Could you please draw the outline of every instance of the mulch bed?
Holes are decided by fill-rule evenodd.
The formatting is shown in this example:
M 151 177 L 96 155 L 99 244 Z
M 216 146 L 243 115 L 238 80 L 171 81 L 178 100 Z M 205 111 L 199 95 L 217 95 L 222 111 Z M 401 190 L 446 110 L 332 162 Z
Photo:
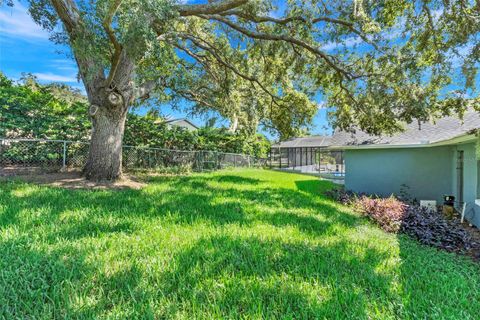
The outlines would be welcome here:
M 61 169 L 58 167 L 51 167 L 29 166 L 20 166 L 10 165 L 6 166 L 0 167 L 0 177 L 10 177 L 30 175 L 36 175 L 57 172 Z
M 68 189 L 140 189 L 146 185 L 143 181 L 131 175 L 125 174 L 121 179 L 114 182 L 106 181 L 95 182 L 86 180 L 82 175 L 80 171 L 52 172 L 44 172 L 43 168 L 11 168 L 0 168 L 0 181 L 18 180 L 38 184 L 65 188 Z
M 351 206 L 374 221 L 384 230 L 389 232 L 406 234 L 423 244 L 443 250 L 468 256 L 480 262 L 480 229 L 472 225 L 467 221 L 462 223 L 458 212 L 454 212 L 453 215 L 445 215 L 439 207 L 439 211 L 431 211 L 414 204 L 409 204 L 393 197 L 387 198 L 380 198 L 374 195 L 355 194 L 338 188 L 324 192 L 327 196 L 343 204 Z
M 470 256 L 475 260 L 480 261 L 480 229 L 472 225 L 466 221 L 465 220 L 462 224 L 459 217 L 454 217 L 452 222 L 456 223 L 464 229 L 470 236 L 474 244 L 473 244 L 472 248 L 471 248 L 465 252 L 466 254 Z

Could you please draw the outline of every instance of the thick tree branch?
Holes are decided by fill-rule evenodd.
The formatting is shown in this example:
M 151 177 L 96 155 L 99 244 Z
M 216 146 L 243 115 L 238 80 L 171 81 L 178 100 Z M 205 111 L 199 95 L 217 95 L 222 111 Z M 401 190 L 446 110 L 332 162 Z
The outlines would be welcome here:
M 320 22 L 328 22 L 342 25 L 346 27 L 353 27 L 355 23 L 346 20 L 333 18 L 329 17 L 319 17 L 309 20 L 304 17 L 300 16 L 294 16 L 282 18 L 276 18 L 268 16 L 260 16 L 249 14 L 237 9 L 227 11 L 217 14 L 224 16 L 234 15 L 244 19 L 245 20 L 251 21 L 256 23 L 271 22 L 278 24 L 287 24 L 294 21 L 297 21 L 305 23 L 310 23 L 314 24 Z
M 78 30 L 84 22 L 81 20 L 79 11 L 74 1 L 70 0 L 51 0 L 52 4 L 71 38 L 75 37 Z
M 178 33 L 174 32 L 173 33 L 161 34 L 156 38 L 160 41 L 164 41 L 168 43 L 178 49 L 184 52 L 188 55 L 193 58 L 202 65 L 206 72 L 208 72 L 216 81 L 221 81 L 217 76 L 211 69 L 211 65 L 213 64 L 213 60 L 208 56 L 204 54 L 200 54 L 196 52 L 194 52 L 188 48 L 180 44 L 176 39 L 179 38 L 186 39 L 181 37 L 180 37 Z M 184 67 L 188 69 L 187 66 L 180 62 Z
M 273 23 L 282 25 L 286 25 L 291 22 L 297 21 L 298 22 L 315 24 L 321 22 L 327 22 L 343 26 L 359 36 L 362 40 L 371 45 L 378 50 L 377 45 L 371 41 L 363 32 L 355 28 L 354 23 L 346 20 L 327 17 L 319 17 L 309 20 L 301 16 L 294 16 L 282 18 L 277 18 L 266 16 L 260 16 L 248 14 L 238 9 L 234 9 L 218 14 L 224 16 L 234 15 L 243 19 L 249 21 L 256 23 L 272 22 Z
M 237 75 L 245 80 L 249 81 L 258 85 L 263 91 L 269 95 L 272 99 L 277 104 L 276 99 L 281 99 L 272 93 L 255 77 L 250 76 L 241 72 L 234 66 L 229 63 L 218 54 L 213 46 L 204 40 L 200 40 L 204 42 L 209 45 L 202 44 L 198 39 L 190 35 L 185 34 L 180 36 L 185 38 L 189 40 L 196 46 L 212 54 L 215 59 L 221 64 L 225 67 L 229 69 Z
M 353 95 L 350 91 L 350 90 L 345 87 L 342 80 L 340 80 L 339 83 L 340 88 L 340 92 L 344 91 L 354 104 L 358 106 L 358 102 L 357 101 Z
M 68 34 L 70 42 L 73 44 L 91 36 L 90 32 L 86 27 L 76 3 L 72 0 L 50 0 L 55 10 L 63 24 Z M 89 56 L 79 55 L 73 46 L 73 52 L 90 101 L 92 103 L 93 92 L 95 92 L 96 88 L 102 84 L 105 78 L 103 70 L 95 59 Z
M 251 21 L 256 23 L 271 22 L 278 24 L 282 24 L 285 25 L 293 21 L 298 21 L 306 23 L 308 21 L 303 17 L 299 16 L 295 16 L 283 18 L 276 18 L 267 16 L 263 16 L 251 15 L 237 9 L 233 10 L 231 10 L 221 13 L 219 13 L 219 15 L 226 16 L 234 15 L 241 18 L 245 20 Z
M 156 86 L 157 85 L 157 81 L 151 80 L 149 81 L 147 81 L 142 84 L 137 88 L 134 96 L 134 100 L 138 100 L 137 99 L 143 100 L 148 98 L 150 94 Z
M 355 23 L 341 19 L 333 18 L 323 16 L 325 17 L 318 17 L 313 19 L 312 22 L 314 24 L 320 22 L 328 22 L 336 24 L 339 24 L 348 27 L 353 27 Z
M 118 41 L 116 37 L 115 33 L 111 25 L 115 14 L 121 4 L 122 0 L 115 0 L 111 7 L 110 7 L 108 12 L 102 24 L 105 30 L 110 41 L 114 47 L 114 53 L 112 58 L 110 71 L 108 77 L 106 81 L 106 87 L 109 88 L 113 80 L 119 64 L 121 59 L 121 55 L 123 47 Z
M 226 0 L 222 1 L 211 2 L 208 4 L 186 5 L 180 5 L 177 7 L 180 14 L 180 16 L 192 16 L 202 14 L 215 14 L 219 13 L 235 8 L 239 7 L 247 3 L 249 0 Z
M 215 80 L 219 82 L 221 81 L 219 77 L 213 72 L 212 73 L 211 67 L 212 61 L 208 56 L 199 54 L 194 52 L 188 48 L 181 45 L 177 42 L 170 43 L 178 49 L 184 52 L 201 64 L 207 73 L 211 75 Z M 186 66 L 182 64 L 185 68 Z
M 338 73 L 345 77 L 346 79 L 350 80 L 354 77 L 351 73 L 339 66 L 337 64 L 331 57 L 321 50 L 299 39 L 285 35 L 269 34 L 250 30 L 239 25 L 224 17 L 220 15 L 197 15 L 204 19 L 211 20 L 215 20 L 221 22 L 225 24 L 231 28 L 251 38 L 255 39 L 275 41 L 282 41 L 294 44 L 307 50 L 308 51 L 321 58 L 333 69 Z
M 255 77 L 247 75 L 240 71 L 234 66 L 221 57 L 216 48 L 210 43 L 203 39 L 198 38 L 192 35 L 183 33 L 175 33 L 174 35 L 185 40 L 189 40 L 192 44 L 201 49 L 211 54 L 218 63 L 230 70 L 235 74 L 241 78 L 250 82 L 253 84 L 257 84 L 261 89 L 271 97 L 273 103 L 278 104 L 277 100 L 281 100 L 282 99 L 271 92 Z M 174 46 L 183 51 L 200 63 L 207 69 L 209 68 L 202 59 L 208 60 L 207 56 L 201 56 L 193 52 L 189 49 L 175 42 L 169 42 Z M 161 40 L 168 41 L 168 35 L 160 35 L 159 38 Z
M 216 106 L 211 103 L 207 101 L 208 99 L 199 93 L 192 90 L 175 90 L 175 92 L 186 99 L 197 102 L 198 103 L 210 108 L 215 109 L 216 109 Z

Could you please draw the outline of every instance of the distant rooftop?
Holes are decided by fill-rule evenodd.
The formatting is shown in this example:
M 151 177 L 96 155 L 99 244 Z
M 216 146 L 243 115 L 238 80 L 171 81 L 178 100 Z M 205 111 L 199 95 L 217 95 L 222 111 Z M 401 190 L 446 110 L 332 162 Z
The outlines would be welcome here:
M 181 123 L 187 123 L 191 126 L 196 129 L 198 129 L 198 126 L 194 124 L 194 123 L 189 120 L 185 118 L 179 118 L 175 119 L 170 119 L 163 122 L 170 125 L 175 125 Z

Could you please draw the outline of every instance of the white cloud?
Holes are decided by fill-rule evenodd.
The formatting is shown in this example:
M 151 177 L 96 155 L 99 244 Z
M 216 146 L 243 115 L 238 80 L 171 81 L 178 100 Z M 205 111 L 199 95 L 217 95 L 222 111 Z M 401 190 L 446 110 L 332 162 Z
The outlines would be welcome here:
M 389 41 L 394 42 L 401 39 L 404 35 L 402 33 L 406 19 L 402 18 L 392 27 L 388 29 L 381 32 L 380 34 L 380 38 L 385 41 Z M 331 51 L 336 49 L 345 47 L 350 48 L 356 45 L 365 44 L 367 43 L 360 37 L 358 36 L 353 36 L 346 38 L 341 42 L 335 42 L 333 41 L 327 43 L 321 48 L 326 51 Z M 373 42 L 373 35 L 367 35 L 367 38 Z
M 470 54 L 474 46 L 474 44 L 470 42 L 470 43 L 464 45 L 456 48 L 456 53 L 455 53 L 451 50 L 450 49 L 449 55 L 449 59 L 452 64 L 453 69 L 454 68 L 458 68 L 462 67 L 463 64 L 468 55 Z
M 443 8 L 439 8 L 441 9 L 436 9 L 431 12 L 432 18 L 434 22 L 437 22 L 443 13 L 444 12 Z
M 326 44 L 322 46 L 322 50 L 326 51 L 330 51 L 341 47 L 348 47 L 346 48 L 352 47 L 355 45 L 361 44 L 364 41 L 359 37 L 350 37 L 343 40 L 345 41 L 339 42 L 329 42 Z
M 77 66 L 73 60 L 69 59 L 54 59 L 49 61 L 48 66 L 53 69 L 65 71 L 70 73 L 74 73 L 78 70 Z
M 9 36 L 18 38 L 20 37 L 24 40 L 48 40 L 49 35 L 48 32 L 34 22 L 28 13 L 26 8 L 17 2 L 13 7 L 4 6 L 0 10 L 0 33 L 3 36 Z
M 319 102 L 318 101 L 317 106 L 318 110 L 327 109 L 328 109 L 328 106 L 326 101 L 323 100 Z
M 73 75 L 68 76 L 55 74 L 51 73 L 34 73 L 34 74 L 38 79 L 39 80 L 43 81 L 62 82 L 77 82 L 77 78 Z

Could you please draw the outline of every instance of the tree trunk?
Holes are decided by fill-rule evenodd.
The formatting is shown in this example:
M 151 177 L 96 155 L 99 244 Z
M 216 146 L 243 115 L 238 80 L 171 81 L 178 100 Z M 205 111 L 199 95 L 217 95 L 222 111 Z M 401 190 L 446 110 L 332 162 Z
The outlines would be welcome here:
M 106 107 L 99 107 L 92 105 L 90 109 L 90 113 L 92 120 L 93 127 L 88 158 L 84 171 L 85 177 L 89 180 L 99 181 L 102 180 L 115 180 L 121 177 L 122 173 L 122 149 L 123 137 L 127 112 L 126 108 L 112 106 Z
M 238 125 L 238 118 L 235 114 L 233 117 L 234 118 L 230 120 L 230 124 L 229 131 L 231 133 L 235 133 L 237 129 Z
M 134 62 L 127 54 L 127 50 L 122 50 L 116 64 L 112 61 L 112 68 L 109 73 L 109 77 L 106 80 L 102 70 L 101 75 L 89 76 L 90 70 L 85 67 L 82 76 L 87 91 L 88 97 L 90 103 L 89 114 L 92 120 L 92 131 L 88 158 L 84 170 L 85 177 L 89 180 L 99 181 L 104 180 L 115 180 L 121 177 L 122 173 L 122 148 L 126 117 L 129 107 L 134 102 L 135 96 L 135 88 L 133 84 Z M 89 65 L 87 64 L 79 63 L 79 65 Z

